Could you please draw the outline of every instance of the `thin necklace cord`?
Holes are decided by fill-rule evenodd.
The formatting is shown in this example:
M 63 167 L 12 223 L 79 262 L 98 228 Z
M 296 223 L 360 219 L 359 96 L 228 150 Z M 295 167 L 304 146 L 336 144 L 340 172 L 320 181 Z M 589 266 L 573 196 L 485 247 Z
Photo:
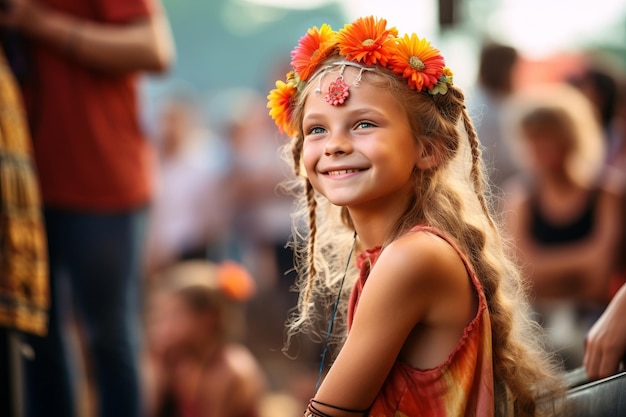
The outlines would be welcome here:
M 322 353 L 317 382 L 315 388 L 316 392 L 321 384 L 324 367 L 326 360 L 326 356 L 328 352 L 329 342 L 333 331 L 335 319 L 343 288 L 351 260 L 356 244 L 356 239 L 357 235 L 355 230 L 354 237 L 354 241 L 348 256 L 343 275 L 341 280 L 339 289 L 333 308 L 330 319 L 324 344 L 324 348 Z

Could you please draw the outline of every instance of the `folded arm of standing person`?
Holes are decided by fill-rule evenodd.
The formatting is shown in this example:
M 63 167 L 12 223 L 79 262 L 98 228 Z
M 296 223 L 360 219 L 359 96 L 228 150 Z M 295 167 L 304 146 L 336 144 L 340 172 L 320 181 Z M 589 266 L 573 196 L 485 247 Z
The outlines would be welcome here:
M 163 72 L 168 68 L 174 57 L 174 46 L 168 21 L 164 11 L 159 7 L 150 15 L 124 25 L 97 22 L 70 15 L 30 0 L 4 0 L 4 11 L 0 11 L 0 26 L 13 27 L 31 38 L 44 42 L 70 58 L 97 70 L 114 73 L 141 71 Z
M 504 209 L 507 226 L 511 235 L 515 238 L 519 256 L 527 275 L 532 278 L 533 293 L 540 298 L 561 298 L 566 297 L 585 302 L 605 304 L 609 295 L 609 282 L 615 266 L 615 258 L 620 237 L 621 207 L 618 196 L 610 190 L 602 189 L 594 221 L 594 232 L 586 239 L 578 242 L 563 244 L 557 247 L 541 246 L 534 242 L 530 235 L 530 214 L 527 195 L 518 191 L 507 203 Z

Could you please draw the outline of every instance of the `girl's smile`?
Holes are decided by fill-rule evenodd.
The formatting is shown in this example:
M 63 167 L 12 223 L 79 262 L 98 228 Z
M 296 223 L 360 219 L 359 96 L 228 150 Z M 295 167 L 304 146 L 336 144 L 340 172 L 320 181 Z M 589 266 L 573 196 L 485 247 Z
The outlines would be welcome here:
M 328 176 L 331 177 L 338 177 L 343 178 L 347 176 L 351 176 L 348 174 L 354 174 L 363 171 L 360 169 L 353 169 L 347 168 L 349 169 L 343 169 L 331 170 L 327 172 L 323 173 L 323 174 Z

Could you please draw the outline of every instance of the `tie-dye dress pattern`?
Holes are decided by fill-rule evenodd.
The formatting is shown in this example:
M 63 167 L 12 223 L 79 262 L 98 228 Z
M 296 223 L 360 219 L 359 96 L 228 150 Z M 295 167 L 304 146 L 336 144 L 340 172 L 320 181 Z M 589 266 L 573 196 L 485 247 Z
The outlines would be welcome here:
M 464 329 L 464 333 L 457 346 L 445 362 L 434 368 L 425 370 L 414 368 L 399 360 L 395 362 L 382 388 L 369 411 L 369 417 L 491 417 L 494 413 L 494 391 L 490 318 L 483 289 L 468 259 L 459 249 L 453 239 L 436 229 L 424 226 L 417 226 L 410 230 L 413 232 L 424 231 L 438 236 L 450 244 L 457 252 L 463 261 L 470 277 L 478 298 L 478 307 L 476 315 Z M 353 287 L 350 299 L 348 315 L 348 324 L 350 328 L 360 296 L 370 271 L 380 254 L 382 248 L 378 247 L 366 251 L 359 255 L 357 263 L 360 273 L 359 278 Z

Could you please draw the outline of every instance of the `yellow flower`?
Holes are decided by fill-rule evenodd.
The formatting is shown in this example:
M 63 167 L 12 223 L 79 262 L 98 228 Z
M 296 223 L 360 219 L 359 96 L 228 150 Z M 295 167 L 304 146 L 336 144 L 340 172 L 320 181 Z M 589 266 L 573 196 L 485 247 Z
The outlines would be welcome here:
M 362 63 L 366 65 L 372 65 L 377 64 L 385 66 L 392 55 L 394 50 L 394 40 L 398 34 L 396 27 L 386 29 L 386 19 L 377 19 L 370 15 L 369 17 L 359 18 L 350 24 L 346 24 L 337 34 L 337 41 L 340 53 L 346 56 L 346 59 Z
M 291 118 L 294 105 L 293 100 L 297 91 L 295 81 L 291 76 L 288 76 L 287 84 L 279 79 L 276 83 L 276 88 L 270 91 L 269 95 L 267 97 L 268 101 L 267 106 L 270 109 L 269 114 L 275 122 L 281 132 L 283 132 L 290 136 L 295 136 L 296 132 L 291 123 Z
M 443 58 L 437 49 L 431 46 L 427 40 L 418 38 L 415 33 L 398 38 L 396 52 L 390 60 L 390 67 L 395 73 L 400 74 L 407 79 L 409 86 L 417 91 L 421 91 L 425 88 L 431 90 L 437 83 L 442 74 L 445 63 Z

